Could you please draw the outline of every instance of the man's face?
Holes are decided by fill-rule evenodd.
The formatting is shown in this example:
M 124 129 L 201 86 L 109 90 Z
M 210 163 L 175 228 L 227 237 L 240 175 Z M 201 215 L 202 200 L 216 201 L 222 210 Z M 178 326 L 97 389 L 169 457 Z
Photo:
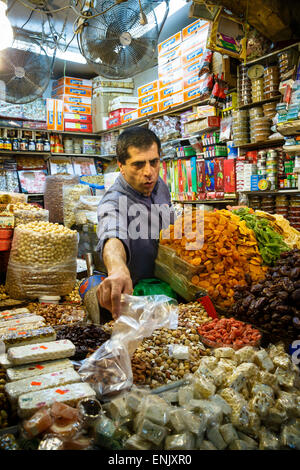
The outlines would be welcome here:
M 126 161 L 124 165 L 119 162 L 120 170 L 126 181 L 131 186 L 137 191 L 141 193 L 145 196 L 150 196 L 158 179 L 160 166 L 160 158 L 157 144 L 154 142 L 151 147 L 146 150 L 143 150 L 133 146 L 128 146 L 128 153 L 130 157 Z

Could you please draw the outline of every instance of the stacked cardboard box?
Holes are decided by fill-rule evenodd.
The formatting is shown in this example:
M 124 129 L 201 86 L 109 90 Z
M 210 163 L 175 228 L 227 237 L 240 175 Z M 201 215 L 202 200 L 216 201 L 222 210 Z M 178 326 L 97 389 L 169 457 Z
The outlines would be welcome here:
M 92 81 L 84 79 L 72 77 L 63 77 L 53 82 L 51 97 L 57 100 L 61 100 L 63 104 L 64 128 L 65 131 L 71 131 L 92 132 L 92 110 L 91 106 L 92 96 Z

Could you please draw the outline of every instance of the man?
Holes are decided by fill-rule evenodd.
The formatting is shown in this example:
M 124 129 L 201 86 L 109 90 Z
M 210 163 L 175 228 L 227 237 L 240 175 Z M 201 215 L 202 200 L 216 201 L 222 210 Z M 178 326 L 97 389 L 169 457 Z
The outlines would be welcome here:
M 160 230 L 169 226 L 174 220 L 174 214 L 170 199 L 170 194 L 166 185 L 159 176 L 161 143 L 157 136 L 151 131 L 142 127 L 133 127 L 123 132 L 119 137 L 116 150 L 120 174 L 116 181 L 106 193 L 98 208 L 98 250 L 107 269 L 108 277 L 98 286 L 97 295 L 100 306 L 110 311 L 115 320 L 120 314 L 120 298 L 122 293 L 132 294 L 134 286 L 140 279 L 150 278 L 154 276 L 154 264 L 157 254 L 159 235 Z

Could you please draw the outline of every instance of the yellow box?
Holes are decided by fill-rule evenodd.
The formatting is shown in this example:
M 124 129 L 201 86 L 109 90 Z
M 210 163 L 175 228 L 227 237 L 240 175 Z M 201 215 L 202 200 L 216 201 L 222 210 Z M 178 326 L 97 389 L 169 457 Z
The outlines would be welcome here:
M 154 92 L 158 90 L 158 80 L 154 80 L 156 81 L 153 81 L 144 85 L 140 86 L 137 91 L 138 91 L 138 97 L 141 97 L 150 93 Z
M 185 78 L 192 75 L 198 74 L 201 67 L 201 64 L 199 60 L 197 60 L 193 62 L 186 65 L 182 68 L 183 70 L 183 75 Z
M 122 115 L 121 116 L 121 123 L 124 124 L 128 122 L 134 121 L 134 120 L 138 119 L 138 110 L 134 110 L 127 113 L 125 113 Z
M 203 82 L 203 77 L 199 77 L 198 73 L 193 75 L 189 75 L 191 76 L 184 78 L 183 83 L 183 89 L 186 90 L 190 88 L 194 87 L 197 85 L 201 85 L 199 84 Z
M 209 26 L 209 22 L 202 22 L 204 21 L 199 19 L 186 27 L 182 29 L 182 41 L 184 41 L 190 37 L 194 35 L 198 35 L 207 30 L 208 33 Z
M 159 110 L 159 108 L 158 103 L 152 103 L 151 105 L 138 108 L 138 118 L 141 118 L 158 112 Z
M 172 84 L 160 90 L 159 94 L 160 100 L 160 101 L 165 99 L 168 98 L 168 97 L 180 92 L 183 90 L 183 82 L 182 80 L 178 80 Z
M 59 100 L 55 100 L 55 130 L 59 131 L 63 131 L 64 129 L 64 105 L 63 101 Z
M 184 102 L 185 102 L 198 98 L 200 95 L 200 87 L 198 86 L 191 88 L 183 92 Z
M 92 103 L 92 99 L 91 97 L 75 96 L 69 95 L 63 94 L 65 95 L 57 95 L 55 99 L 59 99 L 63 101 L 68 104 L 79 105 L 77 104 L 91 105 Z
M 181 63 L 183 67 L 184 67 L 193 62 L 200 59 L 203 54 L 204 50 L 204 49 L 203 45 L 197 45 L 193 47 L 188 51 L 181 56 Z
M 46 105 L 47 123 L 47 129 L 51 130 L 55 130 L 55 99 L 48 98 L 47 100 L 46 98 Z
M 164 76 L 159 79 L 159 88 L 160 90 L 178 81 L 178 80 L 182 80 L 184 75 L 183 73 L 183 69 L 181 68 L 180 68 L 173 73 L 168 74 Z
M 139 98 L 139 107 L 143 107 L 144 106 L 149 105 L 152 103 L 158 102 L 159 98 L 158 97 L 158 92 L 156 91 L 157 92 L 150 93 L 144 96 Z
M 182 42 L 182 38 L 181 31 L 178 32 L 161 43 L 158 44 L 158 55 L 164 54 L 165 52 L 169 51 L 177 46 Z
M 183 98 L 183 93 L 181 92 L 170 96 L 170 97 L 159 102 L 159 111 L 161 112 L 165 111 L 169 108 L 176 106 L 177 106 L 184 103 Z

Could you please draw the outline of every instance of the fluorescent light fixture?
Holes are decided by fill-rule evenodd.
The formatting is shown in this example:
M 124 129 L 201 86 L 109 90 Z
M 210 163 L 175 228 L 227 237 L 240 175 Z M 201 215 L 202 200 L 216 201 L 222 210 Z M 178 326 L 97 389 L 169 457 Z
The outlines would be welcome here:
M 13 41 L 13 30 L 9 20 L 6 14 L 7 6 L 6 1 L 1 0 L 0 3 L 0 27 L 1 35 L 0 46 L 0 50 L 6 49 L 6 48 L 10 47 Z

